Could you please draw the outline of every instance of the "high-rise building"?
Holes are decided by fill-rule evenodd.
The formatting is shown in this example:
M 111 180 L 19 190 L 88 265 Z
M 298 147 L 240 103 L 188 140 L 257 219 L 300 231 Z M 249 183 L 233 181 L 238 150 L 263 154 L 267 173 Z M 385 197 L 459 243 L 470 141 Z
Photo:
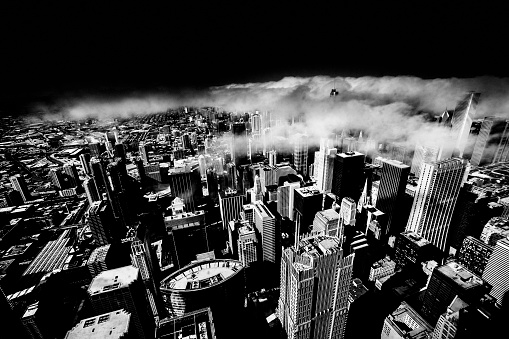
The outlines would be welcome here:
M 385 318 L 381 335 L 381 339 L 424 339 L 431 338 L 433 331 L 433 327 L 410 306 L 406 302 L 402 302 L 400 306 L 393 312 Z
M 343 257 L 340 238 L 322 235 L 303 236 L 297 244 L 284 250 L 281 262 L 281 273 L 280 296 L 278 308 L 278 317 L 289 339 L 304 338 L 322 338 L 326 339 L 343 338 L 348 314 L 348 301 L 354 255 Z
M 497 217 L 493 217 L 485 224 L 479 239 L 486 244 L 492 246 L 496 246 L 496 244 L 499 240 L 507 238 L 509 235 L 509 220 L 505 218 Z
M 92 308 L 96 314 L 98 314 L 115 311 L 122 308 L 131 314 L 131 320 L 134 326 L 138 338 L 152 338 L 155 330 L 155 324 L 148 312 L 148 307 L 139 269 L 132 266 L 127 266 L 102 272 L 93 279 L 87 290 Z
M 144 164 L 148 163 L 148 153 L 150 149 L 151 145 L 149 143 L 141 142 L 139 144 L 139 153 L 142 159 Z
M 277 210 L 279 214 L 283 217 L 287 217 L 291 220 L 294 220 L 294 199 L 295 189 L 300 188 L 300 182 L 291 182 L 285 181 L 284 185 L 277 188 Z
M 320 141 L 320 151 L 315 152 L 315 156 L 313 170 L 313 175 L 316 179 L 316 185 L 322 190 L 326 193 L 330 192 L 332 187 L 333 174 L 334 164 L 334 160 L 336 156 L 337 149 L 332 147 L 332 141 L 323 137 Z
M 466 176 L 467 166 L 467 162 L 461 159 L 456 158 L 437 162 L 424 164 L 421 177 L 417 188 L 410 216 L 405 230 L 415 232 L 429 241 L 442 251 L 445 252 L 450 223 L 460 188 Z
M 429 241 L 415 233 L 411 232 L 404 232 L 396 236 L 395 245 L 395 255 L 394 260 L 396 263 L 396 268 L 399 269 L 406 267 L 407 265 L 418 264 L 434 258 L 436 249 Z
M 169 186 L 173 195 L 180 198 L 184 201 L 185 205 L 187 211 L 194 211 L 199 205 L 203 195 L 203 191 L 201 185 L 201 178 L 198 166 L 187 166 L 181 167 L 168 168 L 168 180 Z
M 222 222 L 224 231 L 226 230 L 230 221 L 239 219 L 242 208 L 244 204 L 244 200 L 243 195 L 239 194 L 236 190 L 229 189 L 221 192 L 219 192 L 219 202 Z
M 71 187 L 67 185 L 66 186 L 66 181 L 65 181 L 61 172 L 60 169 L 56 168 L 51 168 L 48 174 L 50 180 L 53 185 L 59 189 L 66 189 Z
M 70 187 L 75 187 L 79 186 L 80 182 L 79 176 L 75 166 L 68 164 L 64 164 L 62 170 L 63 168 L 64 175 L 68 178 Z
M 244 220 L 248 221 L 250 225 L 250 226 L 254 227 L 255 223 L 254 218 L 254 206 L 251 204 L 247 204 L 242 206 L 241 217 Z
M 131 315 L 123 309 L 116 310 L 88 318 L 82 320 L 66 333 L 65 339 L 102 339 L 106 338 L 113 339 L 120 339 L 134 337 L 135 335 L 131 325 Z
M 454 261 L 451 261 L 446 264 L 438 267 L 434 269 L 430 279 L 425 293 L 423 299 L 422 311 L 424 316 L 431 323 L 436 324 L 441 314 L 443 314 L 456 296 L 467 302 L 477 302 L 489 291 L 490 287 L 486 282 L 461 265 Z
M 504 238 L 497 242 L 493 252 L 489 259 L 484 271 L 482 277 L 487 282 L 492 285 L 491 295 L 497 299 L 497 303 L 507 308 L 507 294 L 509 290 L 509 238 Z
M 156 338 L 184 338 L 189 339 L 193 338 L 206 339 L 216 339 L 214 322 L 211 310 L 207 307 L 193 312 L 189 312 L 182 316 L 162 319 L 159 323 L 156 335 Z
M 83 186 L 85 190 L 86 195 L 90 205 L 92 205 L 95 201 L 99 201 L 101 200 L 96 186 L 94 178 L 90 177 L 87 177 L 83 182 Z
M 21 195 L 25 203 L 31 200 L 31 195 L 24 179 L 20 174 L 13 176 L 10 177 L 10 182 L 12 186 L 12 188 L 19 192 L 20 192 Z
M 509 121 L 506 121 L 506 124 L 504 130 L 501 134 L 501 138 L 499 143 L 497 146 L 494 157 L 493 162 L 493 163 L 497 162 L 508 161 L 509 159 Z
M 507 125 L 507 120 L 494 117 L 484 117 L 481 128 L 477 137 L 471 159 L 471 164 L 474 166 L 480 166 L 492 163 L 495 157 L 497 149 L 500 144 L 502 137 Z
M 455 338 L 458 330 L 458 326 L 460 318 L 461 311 L 467 308 L 469 305 L 462 300 L 458 296 L 457 295 L 448 307 L 447 311 L 440 315 L 439 319 L 433 332 L 433 339 L 451 339 Z
M 237 122 L 232 124 L 232 153 L 231 151 L 232 156 L 232 160 L 237 167 L 242 164 L 247 163 L 248 141 L 246 133 L 246 126 L 244 122 Z
M 345 225 L 355 226 L 356 222 L 356 204 L 355 202 L 352 198 L 346 197 L 341 200 L 340 215 L 341 222 L 344 226 Z
M 476 109 L 481 93 L 469 92 L 457 105 L 454 111 L 452 119 L 452 131 L 454 146 L 453 156 L 463 158 L 469 140 L 468 140 L 473 119 L 475 118 Z
M 277 162 L 277 152 L 274 150 L 273 150 L 269 152 L 269 166 L 275 166 Z
M 423 163 L 433 162 L 441 160 L 446 160 L 452 156 L 452 146 L 448 145 L 417 144 L 415 148 L 414 155 L 412 160 L 410 172 L 414 174 L 416 177 L 420 177 Z
M 316 214 L 313 223 L 313 232 L 323 232 L 323 234 L 330 236 L 338 237 L 341 240 L 343 235 L 342 232 L 343 227 L 340 223 L 340 215 L 333 209 L 326 209 L 328 210 L 318 211 Z
M 198 159 L 200 174 L 202 178 L 205 178 L 206 176 L 206 171 L 207 169 L 206 164 L 206 160 L 204 156 L 205 155 L 200 155 L 199 157 L 198 155 Z
M 464 240 L 462 245 L 457 256 L 457 262 L 463 266 L 477 275 L 482 276 L 487 264 L 490 257 L 493 252 L 493 247 L 484 243 L 477 239 L 470 236 L 467 236 Z
M 314 218 L 317 212 L 322 210 L 323 196 L 323 192 L 315 186 L 308 187 L 296 188 L 294 191 L 294 220 L 296 223 L 296 227 L 295 240 L 298 241 L 299 235 L 307 233 L 311 230 Z
M 91 158 L 90 154 L 86 153 L 84 154 L 80 154 L 79 159 L 80 159 L 80 163 L 86 175 L 92 175 L 90 164 L 90 160 Z
M 244 225 L 238 229 L 238 237 L 237 244 L 239 261 L 241 262 L 244 267 L 248 267 L 252 263 L 258 261 L 258 253 L 257 249 L 258 247 L 258 243 L 255 231 L 252 226 L 248 225 Z
M 305 176 L 307 175 L 308 165 L 308 139 L 307 135 L 301 134 L 296 136 L 294 143 L 294 147 L 293 158 L 294 165 L 297 172 Z
M 119 227 L 115 223 L 108 203 L 104 201 L 95 201 L 90 205 L 88 212 L 88 222 L 94 241 L 99 246 L 118 241 L 123 237 L 122 232 L 119 232 Z
M 402 213 L 398 213 L 398 209 L 402 209 L 402 200 L 404 197 L 408 176 L 410 172 L 410 167 L 398 161 L 383 159 L 380 177 L 380 183 L 376 205 L 376 208 L 386 214 L 387 226 L 386 232 L 392 235 L 399 234 L 404 228 L 404 220 L 401 220 Z
M 337 197 L 338 201 L 340 201 L 345 197 L 351 197 L 355 202 L 359 200 L 364 183 L 364 154 L 356 152 L 337 153 L 334 162 L 334 172 L 332 182 L 332 191 Z
M 278 220 L 276 218 L 262 201 L 257 201 L 254 203 L 255 225 L 257 230 L 261 237 L 262 253 L 262 260 L 278 264 L 280 256 L 280 232 Z
M 262 128 L 261 121 L 261 117 L 257 111 L 251 118 L 252 134 L 255 135 L 260 135 L 261 133 Z

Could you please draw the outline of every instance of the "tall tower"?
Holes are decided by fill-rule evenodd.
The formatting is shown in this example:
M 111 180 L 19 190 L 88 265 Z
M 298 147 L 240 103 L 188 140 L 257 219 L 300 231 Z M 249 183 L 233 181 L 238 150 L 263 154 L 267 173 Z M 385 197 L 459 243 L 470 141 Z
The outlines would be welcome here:
M 412 231 L 423 237 L 429 241 L 442 251 L 446 251 L 446 242 L 449 230 L 450 223 L 460 188 L 466 175 L 467 167 L 468 162 L 457 158 L 446 160 L 430 163 L 425 163 L 421 172 L 422 176 L 419 182 L 416 192 L 409 219 L 406 228 L 407 231 Z
M 13 189 L 14 189 L 20 193 L 25 203 L 30 200 L 31 200 L 31 195 L 24 179 L 21 175 L 17 174 L 17 175 L 10 177 L 10 181 Z
M 255 217 L 255 226 L 261 236 L 262 248 L 262 254 L 263 260 L 275 263 L 279 262 L 280 248 L 279 241 L 280 237 L 278 223 L 275 217 L 269 210 L 267 206 L 261 201 L 257 201 L 254 203 Z
M 302 174 L 305 176 L 307 175 L 308 151 L 308 138 L 306 134 L 301 134 L 296 137 L 294 144 L 294 150 L 293 159 L 295 168 L 297 172 Z
M 99 201 L 101 200 L 94 180 L 92 177 L 87 177 L 83 182 L 83 186 L 85 190 L 88 201 L 91 206 L 95 201 Z
M 277 192 L 277 209 L 279 214 L 283 217 L 287 217 L 293 221 L 294 219 L 294 199 L 295 189 L 300 188 L 300 182 L 291 182 L 285 181 L 283 185 L 278 187 Z
M 398 208 L 402 209 L 402 200 L 404 196 L 408 177 L 410 171 L 410 167 L 398 161 L 382 159 L 382 165 L 380 183 L 376 205 L 376 208 L 385 213 L 387 222 L 387 233 L 390 233 L 394 235 L 403 231 L 404 226 L 398 218 L 403 213 L 397 213 Z
M 239 219 L 242 210 L 243 204 L 243 195 L 238 194 L 236 190 L 227 190 L 219 192 L 219 201 L 221 217 L 223 225 L 223 229 L 226 230 L 230 221 Z
M 473 119 L 475 118 L 476 109 L 481 93 L 469 92 L 457 105 L 454 111 L 452 119 L 452 132 L 454 139 L 454 149 L 453 156 L 463 157 L 467 144 Z
M 273 150 L 269 152 L 269 166 L 275 166 L 277 162 L 277 152 L 274 150 Z
M 317 185 L 320 189 L 326 193 L 331 192 L 333 174 L 334 164 L 334 160 L 336 156 L 337 150 L 336 148 L 332 148 L 332 141 L 323 137 L 320 141 L 320 151 L 315 152 L 314 171 L 314 176 L 317 181 Z
M 232 135 L 233 133 L 232 142 L 232 160 L 237 167 L 242 164 L 244 164 L 247 162 L 248 142 L 246 131 L 246 126 L 244 122 L 236 122 L 232 124 Z
M 497 299 L 497 303 L 506 307 L 508 302 L 507 297 L 506 297 L 504 301 L 504 297 L 509 292 L 509 239 L 505 238 L 498 241 L 492 254 L 489 259 L 482 276 L 485 281 L 492 285 L 491 295 Z M 502 302 L 505 301 L 505 304 Z
M 485 117 L 482 123 L 481 128 L 476 140 L 473 153 L 471 159 L 471 165 L 476 166 L 483 165 L 492 163 L 495 157 L 495 153 L 500 143 L 507 125 L 507 121 L 506 120 L 493 117 Z
M 509 120 L 505 121 L 507 122 L 503 132 L 502 132 L 500 141 L 497 148 L 496 149 L 495 155 L 493 161 L 494 162 L 506 161 L 509 160 Z
M 341 240 L 335 237 L 320 235 L 315 235 L 302 238 L 295 247 L 291 247 L 284 250 L 281 261 L 281 273 L 280 296 L 278 308 L 278 316 L 289 339 L 305 338 L 322 338 L 326 339 L 343 338 L 348 312 L 348 299 L 352 273 L 354 254 L 343 257 Z
M 344 153 L 340 153 L 336 155 L 334 163 L 334 170 L 332 182 L 332 187 L 331 191 L 337 196 L 337 200 L 340 201 L 345 197 L 351 197 L 355 202 L 359 200 L 364 183 L 364 154 L 357 152 L 348 152 Z

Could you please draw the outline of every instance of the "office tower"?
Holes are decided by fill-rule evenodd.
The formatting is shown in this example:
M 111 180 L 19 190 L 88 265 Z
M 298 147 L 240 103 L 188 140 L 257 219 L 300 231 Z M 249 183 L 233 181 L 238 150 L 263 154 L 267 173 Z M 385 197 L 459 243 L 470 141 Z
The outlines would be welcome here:
M 138 338 L 152 338 L 155 327 L 148 310 L 147 299 L 140 274 L 139 269 L 132 266 L 127 266 L 102 272 L 93 279 L 87 290 L 93 311 L 97 314 L 105 313 L 115 311 L 122 308 L 131 314 L 131 320 L 134 326 Z
M 316 179 L 316 185 L 322 190 L 326 193 L 330 192 L 332 187 L 333 176 L 334 162 L 336 156 L 337 150 L 336 148 L 332 148 L 332 141 L 323 137 L 320 141 L 320 151 L 315 152 L 315 156 L 313 170 L 313 174 Z
M 429 241 L 415 233 L 411 232 L 404 232 L 396 236 L 395 245 L 395 253 L 394 260 L 396 263 L 396 269 L 401 269 L 407 266 L 416 264 L 419 265 L 424 262 L 435 258 L 436 254 L 436 249 Z
M 248 224 L 238 228 L 238 237 L 237 244 L 239 261 L 241 262 L 244 267 L 248 267 L 252 263 L 258 261 L 258 252 L 257 250 L 258 246 L 258 242 L 254 228 Z
M 161 281 L 160 289 L 168 312 L 171 318 L 180 316 L 209 307 L 213 316 L 217 336 L 221 338 L 231 330 L 232 322 L 238 321 L 238 317 L 243 313 L 245 285 L 244 268 L 240 261 L 226 259 L 214 259 L 195 262 L 173 273 Z
M 460 315 L 462 315 L 464 310 L 466 310 L 469 305 L 457 296 L 456 296 L 449 306 L 448 305 L 447 311 L 440 315 L 440 316 L 433 333 L 433 339 L 451 339 L 455 338 L 458 330 L 458 326 L 460 319 Z
M 337 196 L 338 201 L 340 201 L 345 197 L 351 197 L 355 202 L 359 200 L 364 183 L 363 177 L 364 169 L 364 155 L 357 152 L 349 152 L 345 153 L 340 153 L 336 155 L 334 162 L 334 167 L 331 191 Z
M 467 302 L 476 302 L 480 300 L 482 296 L 489 291 L 490 287 L 486 282 L 461 265 L 454 261 L 451 261 L 446 264 L 438 267 L 434 269 L 425 292 L 423 299 L 422 311 L 424 316 L 431 324 L 436 324 L 441 314 L 445 312 L 456 296 Z
M 62 169 L 63 169 L 64 175 L 68 178 L 70 187 L 77 187 L 80 183 L 79 176 L 75 166 L 73 165 L 65 164 Z
M 385 318 L 381 335 L 381 339 L 420 339 L 431 338 L 433 331 L 433 326 L 423 318 L 409 305 L 403 301 L 397 309 Z
M 173 196 L 179 197 L 184 201 L 187 211 L 194 211 L 200 204 L 200 202 L 203 196 L 203 191 L 201 185 L 201 177 L 197 166 L 186 166 L 184 167 L 176 167 L 168 169 L 168 182 Z
M 108 203 L 104 201 L 95 201 L 90 206 L 88 212 L 88 224 L 94 240 L 96 244 L 100 246 L 115 242 L 120 242 L 120 240 L 125 234 L 119 226 L 115 224 L 112 212 Z
M 356 206 L 355 202 L 352 198 L 346 197 L 342 199 L 340 210 L 340 216 L 341 222 L 344 226 L 345 225 L 355 226 L 356 220 Z
M 114 152 L 115 156 L 120 158 L 121 160 L 125 162 L 126 160 L 126 150 L 124 144 L 121 142 L 116 142 L 114 148 Z
M 239 234 L 238 229 L 244 226 L 249 226 L 249 221 L 245 220 L 233 220 L 235 221 L 230 221 L 228 225 L 228 244 L 229 250 L 235 260 L 239 258 L 238 247 L 238 240 Z
M 388 256 L 377 261 L 371 266 L 369 276 L 369 281 L 376 281 L 376 280 L 392 274 L 395 272 L 396 264 L 394 261 L 392 261 Z
M 134 337 L 135 334 L 131 325 L 131 315 L 123 309 L 113 311 L 83 319 L 66 333 L 65 339 L 102 339 L 106 338 L 111 339 L 117 339 Z
M 103 177 L 103 172 L 102 168 L 103 166 L 102 162 L 98 159 L 96 158 L 92 158 L 90 162 L 90 166 L 93 177 L 94 177 L 95 183 L 97 187 L 100 194 L 105 191 L 106 187 L 106 181 L 104 175 Z
M 193 338 L 206 339 L 216 339 L 214 321 L 210 308 L 205 308 L 195 311 L 189 312 L 182 316 L 162 319 L 159 323 L 156 334 L 156 338 L 167 338 L 172 339 L 176 338 L 189 339 Z
M 262 200 L 263 196 L 262 190 L 262 186 L 260 181 L 260 177 L 257 175 L 256 174 L 254 181 L 254 185 L 252 193 L 251 202 Z
M 337 237 L 341 240 L 343 235 L 342 232 L 343 228 L 340 224 L 340 216 L 335 210 L 331 209 L 326 209 L 328 210 L 318 211 L 316 214 L 313 223 L 313 232 L 321 232 L 326 235 L 331 236 Z
M 489 259 L 485 269 L 481 277 L 488 283 L 492 285 L 491 295 L 496 298 L 498 304 L 507 307 L 507 294 L 509 290 L 509 238 L 505 238 L 498 241 L 496 244 L 493 252 Z
M 252 117 L 251 119 L 252 123 L 252 133 L 253 135 L 257 135 L 261 134 L 262 127 L 261 122 L 261 116 L 256 112 Z
M 18 175 L 12 176 L 10 178 L 10 182 L 12 186 L 12 188 L 19 192 L 23 198 L 23 202 L 25 203 L 31 200 L 31 195 L 24 179 L 21 175 L 17 174 Z
M 314 218 L 318 211 L 322 210 L 323 196 L 323 192 L 319 190 L 315 185 L 310 187 L 294 188 L 294 220 L 296 223 L 296 227 L 295 240 L 297 241 L 300 235 L 307 233 L 311 230 Z
M 442 251 L 446 252 L 446 241 L 448 236 L 449 228 L 456 201 L 463 181 L 466 175 L 468 161 L 456 158 L 432 163 L 426 163 L 423 165 L 422 176 L 419 182 L 411 212 L 406 229 L 408 231 L 412 231 L 424 237 Z
M 286 248 L 283 252 L 281 263 L 281 274 L 280 295 L 278 309 L 278 317 L 289 339 L 304 338 L 322 338 L 326 339 L 343 338 L 348 314 L 348 301 L 354 255 L 344 257 L 339 238 L 321 235 L 313 235 L 301 239 L 295 247 Z
M 148 163 L 145 165 L 143 170 L 144 176 L 149 182 L 156 183 L 162 182 L 162 178 L 161 174 L 160 163 L 155 162 L 153 163 Z
M 294 201 L 295 189 L 300 188 L 300 182 L 291 182 L 285 181 L 284 185 L 277 188 L 277 210 L 279 214 L 283 217 L 287 217 L 291 220 L 294 220 Z
M 185 150 L 190 149 L 188 150 L 192 149 L 191 140 L 190 135 L 188 133 L 184 133 L 181 137 L 181 140 L 182 146 Z
M 254 227 L 254 206 L 251 204 L 247 204 L 242 206 L 241 216 L 242 220 L 245 220 L 249 222 L 250 226 Z
M 205 212 L 202 210 L 193 212 L 174 212 L 173 215 L 165 217 L 164 222 L 167 234 L 171 240 L 170 242 L 171 246 L 170 251 L 174 258 L 172 260 L 177 267 L 181 268 L 190 263 L 191 261 L 196 260 L 198 254 L 204 253 L 210 251 L 207 235 L 207 231 L 205 223 Z M 176 205 L 172 201 L 172 206 Z M 174 201 L 179 199 L 175 197 Z
M 509 121 L 506 120 L 506 124 L 504 129 L 501 134 L 499 144 L 497 145 L 493 161 L 493 163 L 505 161 L 509 161 Z
M 237 174 L 237 170 L 235 164 L 231 163 L 227 163 L 226 166 L 226 170 L 228 181 L 228 187 L 232 189 L 237 190 L 238 186 L 237 181 L 238 183 Z
M 269 152 L 269 166 L 275 166 L 277 162 L 277 152 L 274 150 L 273 150 Z
M 410 167 L 394 160 L 386 160 L 382 160 L 382 165 L 380 177 L 380 183 L 376 205 L 376 208 L 385 213 L 387 220 L 387 227 L 386 232 L 392 235 L 399 234 L 404 228 L 404 221 L 400 218 L 402 213 L 398 213 L 402 206 L 402 200 L 404 197 L 405 190 L 409 173 L 410 173 Z
M 104 146 L 101 144 L 97 142 L 91 142 L 93 143 L 89 143 L 88 145 L 90 149 L 90 153 L 92 157 L 100 157 L 101 155 L 104 151 Z
M 500 240 L 509 237 L 509 220 L 505 218 L 498 217 L 494 217 L 489 220 L 485 225 L 480 236 L 480 240 L 486 244 L 491 246 L 495 246 L 499 239 Z
M 83 186 L 85 190 L 86 195 L 90 205 L 92 205 L 94 201 L 99 201 L 101 200 L 94 180 L 92 177 L 87 177 L 83 182 Z
M 225 191 L 219 192 L 219 202 L 222 222 L 224 231 L 226 230 L 230 221 L 239 219 L 242 208 L 244 199 L 242 194 L 238 194 L 236 190 L 229 189 Z
M 232 152 L 232 160 L 237 167 L 242 164 L 247 163 L 247 158 L 248 142 L 246 132 L 246 127 L 244 122 L 237 122 L 232 124 L 232 148 L 231 146 Z
M 218 200 L 218 177 L 215 170 L 212 168 L 206 170 L 207 189 L 209 197 L 210 197 L 213 202 L 217 202 Z
M 206 170 L 207 170 L 205 157 L 203 155 L 199 155 L 201 156 L 198 156 L 198 160 L 200 173 L 202 178 L 205 178 L 206 176 Z
M 64 189 L 69 188 L 66 181 L 63 176 L 61 172 L 58 168 L 54 168 L 49 171 L 49 176 L 50 180 L 54 186 L 61 190 L 62 189 Z
M 464 240 L 462 245 L 457 256 L 457 262 L 463 266 L 477 275 L 482 276 L 487 264 L 490 257 L 493 252 L 493 247 L 484 243 L 477 239 L 470 236 L 467 236 Z
M 476 109 L 481 93 L 469 92 L 457 105 L 454 111 L 452 119 L 452 131 L 454 146 L 454 151 L 453 156 L 462 158 L 467 146 L 472 122 L 475 117 Z
M 386 238 L 387 219 L 386 214 L 381 211 L 370 205 L 366 205 L 363 211 L 367 214 L 366 223 L 366 229 L 365 233 L 370 239 L 374 239 L 385 242 Z
M 280 256 L 280 237 L 279 222 L 264 203 L 260 201 L 256 201 L 254 204 L 255 226 L 261 237 L 262 253 L 262 260 L 278 264 Z
M 157 323 L 159 319 L 159 314 L 156 303 L 156 299 L 159 299 L 159 294 L 158 285 L 156 282 L 156 274 L 153 263 L 152 255 L 150 249 L 150 245 L 148 241 L 142 241 L 138 238 L 131 241 L 131 265 L 134 267 L 139 269 L 140 275 L 143 282 L 150 307 L 151 313 Z
M 473 153 L 471 159 L 471 164 L 474 166 L 478 166 L 492 163 L 495 157 L 496 151 L 500 144 L 502 137 L 507 125 L 507 121 L 506 120 L 494 117 L 484 117 L 479 134 L 476 140 Z
M 305 176 L 307 175 L 308 159 L 308 136 L 304 134 L 300 134 L 295 137 L 294 144 L 293 160 L 296 171 L 301 174 Z
M 92 175 L 92 173 L 90 165 L 90 161 L 91 157 L 90 154 L 86 153 L 87 154 L 80 154 L 79 159 L 80 159 L 80 163 L 86 175 Z
M 148 163 L 148 154 L 151 145 L 149 143 L 141 142 L 140 141 L 138 149 L 139 151 L 139 155 L 140 155 L 142 159 L 144 164 Z
M 96 276 L 103 271 L 114 268 L 111 263 L 111 258 L 115 253 L 109 249 L 111 249 L 111 244 L 106 244 L 108 245 L 103 245 L 95 248 L 91 253 L 86 263 L 87 268 L 92 278 Z

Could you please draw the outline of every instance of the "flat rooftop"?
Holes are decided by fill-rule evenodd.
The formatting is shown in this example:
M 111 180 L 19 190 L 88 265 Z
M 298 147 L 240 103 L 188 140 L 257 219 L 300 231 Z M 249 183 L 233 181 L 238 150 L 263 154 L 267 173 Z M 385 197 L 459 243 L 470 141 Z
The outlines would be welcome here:
M 295 191 L 296 192 L 297 192 L 304 197 L 307 197 L 317 195 L 321 195 L 323 192 L 316 186 L 311 186 L 309 187 L 296 188 Z
M 242 263 L 235 260 L 208 260 L 189 265 L 166 278 L 161 283 L 161 287 L 170 289 L 183 290 L 191 290 L 204 288 L 219 284 L 232 276 L 242 269 Z
M 339 218 L 339 214 L 333 209 L 328 209 L 326 210 L 325 210 L 317 212 L 318 213 L 322 216 L 328 221 L 334 220 L 338 220 Z
M 430 242 L 426 239 L 414 232 L 406 232 L 402 233 L 402 235 L 411 241 L 416 244 L 420 247 L 430 244 Z
M 323 235 L 308 237 L 303 239 L 299 242 L 297 251 L 300 255 L 306 253 L 313 256 L 327 255 L 333 251 L 341 249 L 341 244 L 339 239 L 335 237 Z
M 77 325 L 67 332 L 65 339 L 86 339 L 123 338 L 126 333 L 128 333 L 130 320 L 131 315 L 123 309 L 107 313 L 106 313 L 89 318 L 81 320 Z
M 453 261 L 448 263 L 437 268 L 440 272 L 453 280 L 453 281 L 464 289 L 467 289 L 482 285 L 483 285 L 483 280 L 461 265 Z
M 136 280 L 138 276 L 138 269 L 130 265 L 127 266 L 110 270 L 104 271 L 97 275 L 92 281 L 88 289 L 89 295 L 94 295 L 99 294 L 113 290 L 119 289 L 127 286 Z

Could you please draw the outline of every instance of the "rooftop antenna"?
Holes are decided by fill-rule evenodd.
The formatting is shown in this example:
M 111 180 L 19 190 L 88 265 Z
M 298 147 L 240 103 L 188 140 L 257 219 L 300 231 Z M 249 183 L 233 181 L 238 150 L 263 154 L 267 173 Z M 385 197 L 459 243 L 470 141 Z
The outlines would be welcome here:
M 336 91 L 335 83 L 335 79 L 334 77 L 333 83 L 333 87 L 330 93 L 330 95 L 331 97 L 336 96 L 339 94 L 337 90 Z

